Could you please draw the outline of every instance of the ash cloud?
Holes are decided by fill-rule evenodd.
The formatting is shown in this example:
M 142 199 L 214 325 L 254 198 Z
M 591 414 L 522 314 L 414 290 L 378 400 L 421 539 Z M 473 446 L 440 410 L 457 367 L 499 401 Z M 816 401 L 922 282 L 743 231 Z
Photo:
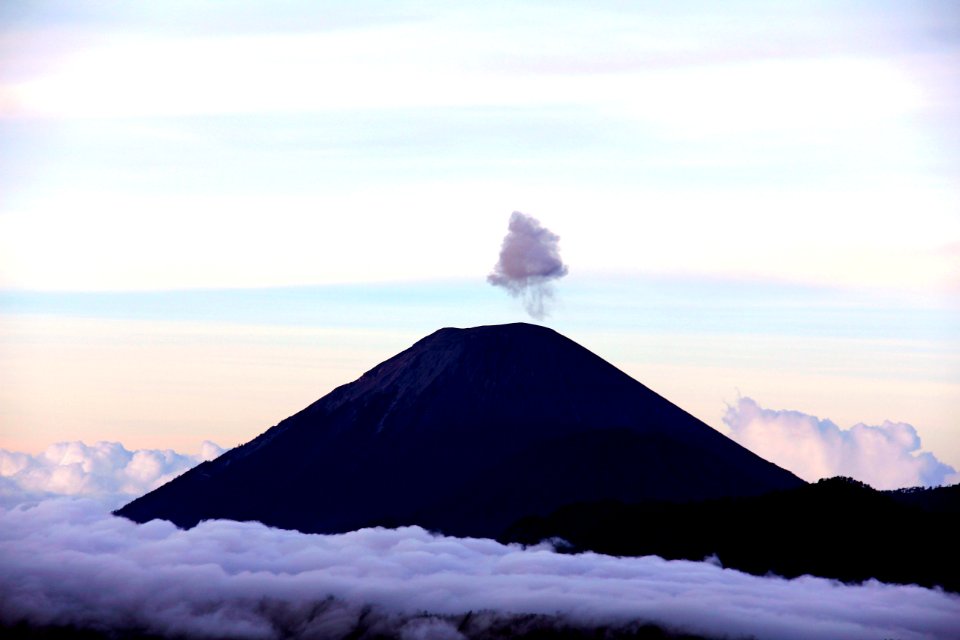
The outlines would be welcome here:
M 432 534 L 420 528 L 366 529 L 339 535 L 309 535 L 248 522 L 207 521 L 185 532 L 159 519 L 142 525 L 108 514 L 101 502 L 63 497 L 0 511 L 0 625 L 67 626 L 107 633 L 133 633 L 182 638 L 340 638 L 344 637 L 445 638 L 516 637 L 534 630 L 591 629 L 587 637 L 631 637 L 629 631 L 647 622 L 674 631 L 710 637 L 748 637 L 789 640 L 902 638 L 915 640 L 953 637 L 960 614 L 960 597 L 937 590 L 870 582 L 854 586 L 808 576 L 792 580 L 748 575 L 706 562 L 668 561 L 656 557 L 620 558 L 588 553 L 569 555 L 556 553 L 547 545 L 526 548 L 480 539 L 460 539 Z
M 510 217 L 508 232 L 502 243 L 498 262 L 486 279 L 490 284 L 505 288 L 512 296 L 520 298 L 529 316 L 538 319 L 546 317 L 549 303 L 553 296 L 552 282 L 567 275 L 568 269 L 559 256 L 558 236 L 540 225 L 539 220 L 515 210 Z
M 886 421 L 877 427 L 859 423 L 848 429 L 842 429 L 832 421 L 796 411 L 766 409 L 747 396 L 729 406 L 723 419 L 733 439 L 750 450 L 809 481 L 840 475 L 852 477 L 879 489 L 894 489 L 907 487 L 948 485 L 960 482 L 960 476 L 954 468 L 940 461 L 931 453 L 921 451 L 921 439 L 915 427 L 909 424 Z

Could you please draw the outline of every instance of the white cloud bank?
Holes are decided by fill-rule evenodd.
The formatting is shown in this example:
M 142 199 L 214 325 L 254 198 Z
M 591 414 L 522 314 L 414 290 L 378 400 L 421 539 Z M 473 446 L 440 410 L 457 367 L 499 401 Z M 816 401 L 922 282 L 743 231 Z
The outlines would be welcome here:
M 920 451 L 921 441 L 916 429 L 910 424 L 886 421 L 877 427 L 858 423 L 849 429 L 842 429 L 831 421 L 797 411 L 768 410 L 749 397 L 739 399 L 735 405 L 729 405 L 723 420 L 729 429 L 732 438 L 750 450 L 809 481 L 840 475 L 852 477 L 879 489 L 894 489 L 903 487 L 948 485 L 960 482 L 960 476 L 954 468 L 941 462 L 932 453 Z
M 223 453 L 223 449 L 212 442 L 204 441 L 198 455 L 184 454 L 169 450 L 129 450 L 117 442 L 100 442 L 90 445 L 78 441 L 57 443 L 36 455 L 0 449 L 0 505 L 13 505 L 27 497 L 38 498 L 53 495 L 96 497 L 105 502 L 113 502 L 141 495 L 158 487 L 203 461 L 213 459 Z
M 209 521 L 185 532 L 162 520 L 141 525 L 107 514 L 102 504 L 88 499 L 58 498 L 0 511 L 0 622 L 69 625 L 102 630 L 127 630 L 189 638 L 341 638 L 360 627 L 402 638 L 459 638 L 484 636 L 484 626 L 521 614 L 541 614 L 553 620 L 586 626 L 615 625 L 641 620 L 706 636 L 773 638 L 787 640 L 894 638 L 912 640 L 954 637 L 960 614 L 960 597 L 935 590 L 870 582 L 854 587 L 810 576 L 792 580 L 753 576 L 705 562 L 667 561 L 656 557 L 618 558 L 593 554 L 562 555 L 544 547 L 524 549 L 491 541 L 436 536 L 414 526 L 395 530 L 367 529 L 340 535 L 311 535 L 269 528 L 256 523 Z

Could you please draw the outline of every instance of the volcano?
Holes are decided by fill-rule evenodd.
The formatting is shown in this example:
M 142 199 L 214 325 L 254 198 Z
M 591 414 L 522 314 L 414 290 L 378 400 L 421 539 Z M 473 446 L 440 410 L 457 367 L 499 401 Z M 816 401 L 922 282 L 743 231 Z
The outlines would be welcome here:
M 368 526 L 415 524 L 452 535 L 496 536 L 523 516 L 545 515 L 566 504 L 603 500 L 633 503 L 648 500 L 683 502 L 724 497 L 751 496 L 804 485 L 801 479 L 743 448 L 570 339 L 542 326 L 519 323 L 463 329 L 447 328 L 435 332 L 241 446 L 195 468 L 116 512 L 139 523 L 160 517 L 186 528 L 206 519 L 256 520 L 271 526 L 320 533 L 344 532 Z

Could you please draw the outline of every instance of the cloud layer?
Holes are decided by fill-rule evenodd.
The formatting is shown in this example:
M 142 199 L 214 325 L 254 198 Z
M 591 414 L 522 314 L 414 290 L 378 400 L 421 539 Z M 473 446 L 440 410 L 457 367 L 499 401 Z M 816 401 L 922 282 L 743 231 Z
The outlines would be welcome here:
M 491 284 L 505 288 L 510 294 L 521 299 L 527 312 L 534 318 L 541 319 L 547 315 L 547 305 L 553 294 L 551 282 L 567 275 L 568 269 L 561 259 L 559 253 L 559 237 L 545 228 L 533 217 L 514 210 L 511 216 L 507 235 L 503 241 L 498 261 L 487 280 Z
M 102 504 L 88 499 L 59 498 L 0 511 L 0 622 L 69 625 L 104 630 L 136 629 L 165 636 L 257 638 L 298 637 L 343 637 L 361 625 L 375 625 L 399 638 L 457 638 L 482 636 L 483 625 L 526 613 L 585 626 L 626 624 L 639 620 L 703 635 L 788 639 L 896 637 L 903 640 L 950 637 L 960 616 L 960 597 L 939 591 L 871 582 L 855 587 L 809 576 L 793 580 L 752 576 L 704 562 L 666 561 L 656 557 L 618 558 L 593 554 L 561 555 L 545 546 L 525 549 L 488 540 L 436 536 L 414 526 L 395 530 L 367 529 L 340 535 L 309 535 L 247 523 L 211 520 L 185 532 L 162 520 L 140 525 L 107 514 Z M 464 627 L 465 616 L 470 612 L 485 612 Z
M 916 429 L 910 424 L 886 421 L 877 427 L 858 423 L 849 429 L 842 429 L 831 421 L 797 411 L 766 410 L 751 398 L 740 398 L 735 405 L 729 405 L 723 420 L 735 440 L 759 455 L 791 471 L 808 481 L 840 475 L 856 478 L 878 489 L 892 489 L 915 486 L 936 486 L 960 482 L 960 476 L 954 468 L 941 462 L 932 453 L 920 451 L 921 441 Z
M 106 502 L 137 496 L 156 488 L 203 461 L 212 459 L 223 453 L 223 449 L 209 441 L 203 442 L 199 453 L 195 455 L 178 453 L 172 450 L 129 450 L 117 442 L 100 442 L 90 445 L 77 441 L 54 444 L 41 453 L 36 455 L 0 449 L 0 505 L 12 505 L 24 499 L 58 495 L 97 497 Z

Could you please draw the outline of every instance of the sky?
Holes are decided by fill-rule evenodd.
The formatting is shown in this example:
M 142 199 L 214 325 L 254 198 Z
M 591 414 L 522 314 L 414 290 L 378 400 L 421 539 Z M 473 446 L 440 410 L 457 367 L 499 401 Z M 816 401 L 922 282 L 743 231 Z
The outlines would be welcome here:
M 581 343 L 717 429 L 775 457 L 800 432 L 819 458 L 794 472 L 811 475 L 889 468 L 874 484 L 946 482 L 951 472 L 918 460 L 925 451 L 939 464 L 960 469 L 960 18 L 952 2 L 646 3 L 602 2 L 366 3 L 68 2 L 3 3 L 0 13 L 0 448 L 37 454 L 58 441 L 116 441 L 135 448 L 197 450 L 206 439 L 226 448 L 241 444 L 437 328 L 529 320 L 522 302 L 488 283 L 514 210 L 532 216 L 556 237 L 566 273 L 540 321 Z

